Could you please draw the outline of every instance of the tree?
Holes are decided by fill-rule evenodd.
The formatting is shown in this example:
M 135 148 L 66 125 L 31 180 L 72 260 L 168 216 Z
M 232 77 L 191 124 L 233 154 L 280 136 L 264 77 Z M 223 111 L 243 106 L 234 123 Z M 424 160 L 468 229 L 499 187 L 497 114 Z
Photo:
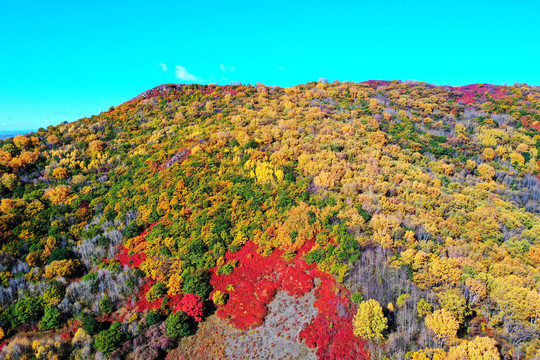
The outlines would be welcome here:
M 384 315 L 383 310 L 379 303 L 373 299 L 362 302 L 353 320 L 354 331 L 354 335 L 363 337 L 367 339 L 374 339 L 383 340 L 383 333 L 387 328 L 388 321 Z
M 102 331 L 94 337 L 94 348 L 99 351 L 100 351 L 106 355 L 108 355 L 118 348 L 118 347 L 124 339 L 124 335 L 121 330 L 121 326 L 122 326 L 120 322 L 115 321 L 109 329 Z
M 465 340 L 458 345 L 451 348 L 450 349 L 446 358 L 448 360 L 496 360 L 500 359 L 500 355 L 496 345 L 497 344 L 495 340 L 488 337 L 476 337 L 471 341 Z
M 194 325 L 187 314 L 181 311 L 174 313 L 172 313 L 167 317 L 166 322 L 167 336 L 174 338 L 179 338 L 183 337 L 188 336 L 194 333 Z
M 62 326 L 62 317 L 60 312 L 56 306 L 47 306 L 44 311 L 44 315 L 39 323 L 39 329 L 43 331 L 49 330 L 56 329 Z
M 199 296 L 203 299 L 207 299 L 212 289 L 209 283 L 210 279 L 208 272 L 203 271 L 203 272 L 198 271 L 194 274 L 185 276 L 183 283 L 183 293 L 189 293 L 194 294 Z
M 67 248 L 63 247 L 65 248 L 60 248 L 54 249 L 50 255 L 47 263 L 49 264 L 53 262 L 53 261 L 62 260 L 66 260 L 75 259 L 75 255 L 71 249 Z
M 151 326 L 160 323 L 163 319 L 162 320 L 162 316 L 159 311 L 153 310 L 151 310 L 145 317 L 146 322 L 148 326 Z
M 56 260 L 47 265 L 45 269 L 44 277 L 51 279 L 55 278 L 59 276 L 62 277 L 68 277 L 75 276 L 78 272 L 81 265 L 79 260 Z
M 89 145 L 88 149 L 89 149 L 92 155 L 95 155 L 105 149 L 105 144 L 103 141 L 99 140 L 95 140 L 89 143 Z
M 13 313 L 15 322 L 13 325 L 17 326 L 16 325 L 35 322 L 39 320 L 43 314 L 43 309 L 44 303 L 42 297 L 29 297 L 27 296 L 18 301 L 15 305 Z
M 455 341 L 458 328 L 459 328 L 459 323 L 451 312 L 443 308 L 444 309 L 437 310 L 431 314 L 428 314 L 425 319 L 425 323 L 427 328 L 433 332 L 436 336 L 438 341 L 444 344 L 449 344 Z
M 465 282 L 465 295 L 469 304 L 473 306 L 477 304 L 481 301 L 485 299 L 487 295 L 487 289 L 485 285 L 479 280 L 471 278 L 467 278 Z
M 463 322 L 465 317 L 471 313 L 466 301 L 465 297 L 456 290 L 452 289 L 446 291 L 440 295 L 439 302 L 441 307 L 451 312 L 459 323 Z
M 70 185 L 59 185 L 56 187 L 47 189 L 45 192 L 45 197 L 49 199 L 54 205 L 64 204 L 68 199 L 68 198 L 72 193 L 73 191 Z
M 320 229 L 320 223 L 317 219 L 319 213 L 319 209 L 313 207 L 301 201 L 298 206 L 292 207 L 288 213 L 288 217 L 282 225 L 278 227 L 277 234 L 277 239 L 282 247 L 286 250 L 296 250 L 302 247 L 305 242 L 313 238 L 313 237 Z
M 102 329 L 102 324 L 92 316 L 89 314 L 83 314 L 80 318 L 81 322 L 81 326 L 85 332 L 89 335 L 95 335 L 99 333 Z
M 30 139 L 23 135 L 18 135 L 13 138 L 13 142 L 16 147 L 20 149 L 27 148 L 30 144 L 31 143 Z
M 59 180 L 66 179 L 69 175 L 68 170 L 62 167 L 57 167 L 59 168 L 55 168 L 52 172 L 52 177 L 55 179 Z
M 495 170 L 490 165 L 484 164 L 482 164 L 478 166 L 478 172 L 482 178 L 486 180 L 490 180 L 494 177 L 495 173 Z
M 113 307 L 108 295 L 105 295 L 101 301 L 99 303 L 99 307 L 102 314 L 107 315 L 113 312 Z
M 490 161 L 495 157 L 495 151 L 491 148 L 485 148 L 483 152 L 483 157 L 484 155 L 485 160 Z

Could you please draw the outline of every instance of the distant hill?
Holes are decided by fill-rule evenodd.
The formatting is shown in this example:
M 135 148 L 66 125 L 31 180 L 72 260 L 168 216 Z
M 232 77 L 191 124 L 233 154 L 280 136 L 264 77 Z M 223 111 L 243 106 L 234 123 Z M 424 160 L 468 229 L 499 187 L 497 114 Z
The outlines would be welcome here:
M 0 145 L 0 359 L 8 359 L 358 359 L 536 359 L 540 349 L 540 88 L 522 84 L 507 86 L 480 84 L 455 87 L 412 81 L 320 82 L 292 86 L 164 84 L 98 115 L 4 140 Z
M 1 131 L 0 129 L 0 139 L 4 140 L 4 139 L 16 136 L 16 135 L 25 134 L 36 131 L 36 129 L 28 129 L 26 130 Z

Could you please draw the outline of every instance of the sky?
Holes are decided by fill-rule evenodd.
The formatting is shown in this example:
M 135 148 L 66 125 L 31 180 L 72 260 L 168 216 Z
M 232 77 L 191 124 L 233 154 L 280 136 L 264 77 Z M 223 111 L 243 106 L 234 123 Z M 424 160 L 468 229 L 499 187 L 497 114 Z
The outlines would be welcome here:
M 97 114 L 134 97 L 143 91 L 163 83 L 216 83 L 224 85 L 233 82 L 287 86 L 321 79 L 346 81 L 383 80 L 416 80 L 443 85 L 464 85 L 474 83 L 512 84 L 516 82 L 540 85 L 540 23 L 536 17 L 540 12 L 540 1 L 406 1 L 185 1 L 91 0 L 66 1 L 19 0 L 2 2 L 0 14 L 0 132 L 32 130 Z

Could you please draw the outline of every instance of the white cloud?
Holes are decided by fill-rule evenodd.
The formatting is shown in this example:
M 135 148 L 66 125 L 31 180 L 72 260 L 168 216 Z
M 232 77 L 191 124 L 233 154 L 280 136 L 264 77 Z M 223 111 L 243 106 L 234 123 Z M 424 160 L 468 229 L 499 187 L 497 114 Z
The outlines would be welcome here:
M 228 72 L 234 72 L 235 68 L 235 67 L 225 64 L 220 64 L 220 68 L 222 71 L 227 73 Z
M 168 69 L 166 64 L 164 63 L 157 63 L 159 64 L 156 64 L 160 66 L 162 71 L 166 72 Z
M 201 79 L 188 72 L 186 68 L 182 66 L 177 65 L 175 71 L 176 77 L 182 80 L 187 81 L 201 81 Z
M 282 71 L 286 71 L 287 69 L 281 66 L 279 66 L 276 68 Z

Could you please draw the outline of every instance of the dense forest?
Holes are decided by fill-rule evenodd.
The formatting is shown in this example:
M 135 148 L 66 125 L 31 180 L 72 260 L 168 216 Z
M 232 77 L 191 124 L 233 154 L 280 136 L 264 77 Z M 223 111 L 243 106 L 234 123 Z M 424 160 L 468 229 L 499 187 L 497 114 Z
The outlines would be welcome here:
M 287 88 L 253 85 L 161 85 L 101 114 L 0 141 L 0 359 L 396 359 L 421 360 L 462 359 L 540 359 L 540 88 L 519 84 L 504 86 L 478 84 L 461 87 L 439 86 L 422 82 L 372 81 L 359 83 L 318 81 Z

